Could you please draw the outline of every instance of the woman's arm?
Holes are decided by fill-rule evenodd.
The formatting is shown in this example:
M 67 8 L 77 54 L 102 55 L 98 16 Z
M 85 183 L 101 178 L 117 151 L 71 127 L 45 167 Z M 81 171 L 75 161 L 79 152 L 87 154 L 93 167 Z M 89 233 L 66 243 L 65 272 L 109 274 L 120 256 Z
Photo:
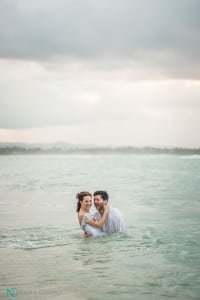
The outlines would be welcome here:
M 102 218 L 98 221 L 97 221 L 93 219 L 90 220 L 86 223 L 94 227 L 100 228 L 103 227 L 104 224 L 106 220 L 109 210 L 110 206 L 109 208 L 109 205 L 105 205 L 107 206 L 104 206 L 104 212 Z

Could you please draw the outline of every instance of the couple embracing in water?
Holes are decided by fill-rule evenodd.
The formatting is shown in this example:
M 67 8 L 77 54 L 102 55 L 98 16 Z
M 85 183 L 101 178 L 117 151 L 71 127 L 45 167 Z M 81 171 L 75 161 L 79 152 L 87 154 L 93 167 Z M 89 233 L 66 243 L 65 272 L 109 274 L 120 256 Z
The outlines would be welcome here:
M 120 211 L 116 208 L 111 207 L 108 203 L 109 196 L 106 191 L 97 191 L 93 194 L 94 198 L 94 205 L 97 210 L 93 215 L 90 211 L 92 204 L 92 194 L 88 192 L 84 191 L 77 194 L 76 199 L 77 197 L 77 210 L 79 223 L 82 230 L 83 230 L 86 237 L 92 236 L 95 237 L 118 232 L 125 232 L 125 226 L 124 222 L 123 217 Z

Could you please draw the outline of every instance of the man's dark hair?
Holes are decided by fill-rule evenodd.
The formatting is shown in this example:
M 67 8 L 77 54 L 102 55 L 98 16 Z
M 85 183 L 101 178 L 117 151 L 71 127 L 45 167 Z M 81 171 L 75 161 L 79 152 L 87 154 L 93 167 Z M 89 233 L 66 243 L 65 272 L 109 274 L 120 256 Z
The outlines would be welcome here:
M 99 196 L 101 196 L 103 200 L 107 200 L 108 201 L 109 200 L 109 196 L 107 192 L 105 191 L 97 191 L 95 192 L 94 192 L 93 196 L 101 195 Z

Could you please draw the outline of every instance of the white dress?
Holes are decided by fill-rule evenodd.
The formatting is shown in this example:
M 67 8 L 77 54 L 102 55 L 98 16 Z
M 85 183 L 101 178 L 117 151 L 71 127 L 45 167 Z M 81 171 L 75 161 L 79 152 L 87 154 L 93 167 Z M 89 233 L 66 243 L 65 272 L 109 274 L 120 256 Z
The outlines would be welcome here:
M 93 237 L 97 237 L 100 236 L 105 235 L 105 232 L 102 231 L 102 229 L 95 227 L 94 227 L 86 223 L 94 218 L 93 217 L 91 213 L 85 213 L 83 218 L 82 221 L 81 225 L 80 225 L 82 230 L 86 233 L 88 234 L 92 234 Z

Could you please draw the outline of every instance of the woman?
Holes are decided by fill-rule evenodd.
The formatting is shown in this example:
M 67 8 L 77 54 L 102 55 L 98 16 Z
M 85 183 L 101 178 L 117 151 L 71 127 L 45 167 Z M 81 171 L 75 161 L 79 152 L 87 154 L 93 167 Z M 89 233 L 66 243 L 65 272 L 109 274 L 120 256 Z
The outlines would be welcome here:
M 93 237 L 105 235 L 105 234 L 102 230 L 102 228 L 106 220 L 109 210 L 109 205 L 106 205 L 104 211 L 102 218 L 98 221 L 95 220 L 90 212 L 90 209 L 92 205 L 92 195 L 88 192 L 81 192 L 77 194 L 76 198 L 78 199 L 77 206 L 78 218 L 81 228 L 87 235 L 88 236 L 93 236 Z

